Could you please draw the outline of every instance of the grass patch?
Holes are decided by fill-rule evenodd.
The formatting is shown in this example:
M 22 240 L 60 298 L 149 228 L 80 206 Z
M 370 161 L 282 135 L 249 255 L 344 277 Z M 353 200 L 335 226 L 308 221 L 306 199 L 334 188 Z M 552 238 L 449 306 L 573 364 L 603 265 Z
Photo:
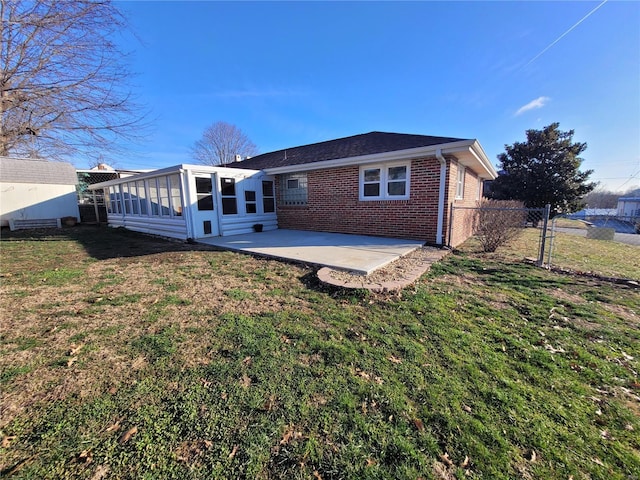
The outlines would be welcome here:
M 7 280 L 0 294 L 2 354 L 0 364 L 2 374 L 0 472 L 22 478 L 423 478 L 572 478 L 629 479 L 640 471 L 639 330 L 640 292 L 629 287 L 548 272 L 522 263 L 517 244 L 491 255 L 462 251 L 435 265 L 427 275 L 400 295 L 386 296 L 321 289 L 308 268 L 242 255 L 184 246 L 114 230 L 101 230 L 101 239 L 80 229 L 67 236 L 27 233 L 2 238 L 3 272 Z M 47 282 L 31 283 L 33 269 L 55 270 L 54 258 L 83 272 L 64 279 L 64 292 Z M 18 303 L 14 292 L 31 292 Z
M 639 247 L 617 242 L 591 239 L 562 232 L 556 232 L 553 244 L 551 262 L 553 266 L 580 272 L 591 273 L 607 277 L 626 278 L 640 281 L 640 258 L 637 253 Z M 540 230 L 531 228 L 527 228 L 517 237 L 508 244 L 499 248 L 494 254 L 485 254 L 483 257 L 510 262 L 519 262 L 526 258 L 537 259 Z M 474 254 L 480 251 L 479 242 L 472 238 L 459 247 L 461 251 Z M 548 263 L 548 256 L 549 242 L 547 246 L 544 262 Z

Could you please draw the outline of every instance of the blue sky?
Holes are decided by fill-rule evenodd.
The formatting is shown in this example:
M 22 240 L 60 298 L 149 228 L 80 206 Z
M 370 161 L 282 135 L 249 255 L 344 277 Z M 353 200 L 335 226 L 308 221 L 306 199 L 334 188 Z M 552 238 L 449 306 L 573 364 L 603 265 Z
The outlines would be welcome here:
M 595 169 L 592 179 L 615 191 L 640 186 L 640 3 L 609 0 L 605 2 L 288 2 L 118 2 L 138 38 L 122 37 L 123 49 L 129 51 L 137 97 L 150 109 L 155 126 L 150 136 L 128 157 L 111 159 L 119 168 L 158 168 L 180 163 L 194 163 L 188 150 L 210 123 L 220 120 L 237 125 L 264 152 L 377 130 L 478 139 L 494 164 L 506 144 L 524 140 L 526 129 L 541 128 L 557 120 L 562 130 L 575 130 L 574 140 L 588 142 L 583 169 Z

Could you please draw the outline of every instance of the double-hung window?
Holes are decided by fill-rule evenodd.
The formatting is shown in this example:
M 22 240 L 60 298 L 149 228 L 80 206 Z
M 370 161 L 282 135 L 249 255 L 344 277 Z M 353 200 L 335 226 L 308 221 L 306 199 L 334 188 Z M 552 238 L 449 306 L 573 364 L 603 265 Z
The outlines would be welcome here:
M 380 164 L 364 166 L 360 168 L 360 200 L 403 200 L 409 198 L 410 163 L 399 164 Z

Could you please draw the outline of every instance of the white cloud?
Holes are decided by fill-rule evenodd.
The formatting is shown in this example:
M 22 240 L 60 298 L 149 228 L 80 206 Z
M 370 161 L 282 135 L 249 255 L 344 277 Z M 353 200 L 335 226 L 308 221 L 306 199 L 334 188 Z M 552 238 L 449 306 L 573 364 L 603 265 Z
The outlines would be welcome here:
M 518 116 L 530 110 L 538 109 L 543 107 L 547 104 L 550 99 L 549 97 L 541 96 L 521 107 L 516 111 L 515 116 Z

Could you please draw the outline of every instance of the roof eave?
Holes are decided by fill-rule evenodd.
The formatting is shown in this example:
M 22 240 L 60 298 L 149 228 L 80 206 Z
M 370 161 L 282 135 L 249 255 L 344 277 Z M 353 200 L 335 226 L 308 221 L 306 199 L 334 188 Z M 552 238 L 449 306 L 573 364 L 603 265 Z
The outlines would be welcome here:
M 391 161 L 398 161 L 434 155 L 439 148 L 444 154 L 451 154 L 462 157 L 461 162 L 472 168 L 484 179 L 493 179 L 498 175 L 477 140 L 463 140 L 459 141 L 401 150 L 397 150 L 359 156 L 343 158 L 317 162 L 267 168 L 263 169 L 267 174 L 272 175 L 300 172 L 354 165 L 363 165 Z

